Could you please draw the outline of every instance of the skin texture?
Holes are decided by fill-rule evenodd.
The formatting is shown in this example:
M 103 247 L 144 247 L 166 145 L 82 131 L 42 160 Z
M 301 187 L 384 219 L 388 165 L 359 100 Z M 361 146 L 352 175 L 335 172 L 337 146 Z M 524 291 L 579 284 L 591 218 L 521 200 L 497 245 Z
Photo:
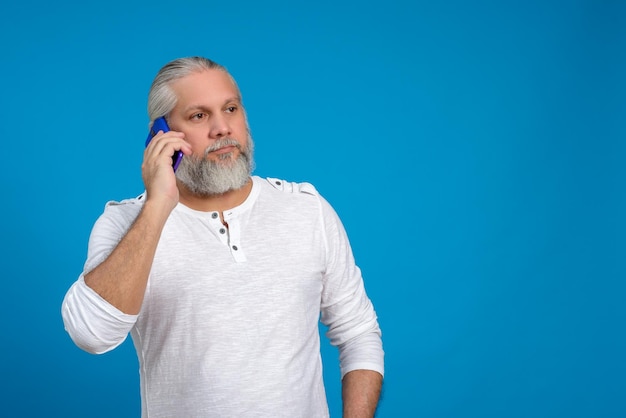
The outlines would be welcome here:
M 367 370 L 354 370 L 345 375 L 342 381 L 343 418 L 369 418 L 374 417 L 381 391 L 383 378 L 378 372 Z
M 235 139 L 243 148 L 248 145 L 248 129 L 239 91 L 228 75 L 220 70 L 214 69 L 193 73 L 171 84 L 178 100 L 167 121 L 172 131 L 157 134 L 145 150 L 142 168 L 142 176 L 146 190 L 146 199 L 142 209 L 132 226 L 107 259 L 94 269 L 85 275 L 85 283 L 110 303 L 125 313 L 135 315 L 140 311 L 152 263 L 163 228 L 171 212 L 179 202 L 193 209 L 201 211 L 218 211 L 221 215 L 223 211 L 240 205 L 249 195 L 252 185 L 251 179 L 242 188 L 217 195 L 201 197 L 192 194 L 177 180 L 171 167 L 171 158 L 175 151 L 180 150 L 186 155 L 202 155 L 204 150 L 218 139 L 227 137 Z M 342 384 L 345 417 L 372 417 L 375 411 L 383 378 L 379 373 L 365 370 L 357 370 L 349 373 L 344 377 Z M 237 147 L 229 147 L 210 153 L 207 158 L 229 165 L 239 153 Z M 230 154 L 227 159 L 218 159 L 218 154 Z

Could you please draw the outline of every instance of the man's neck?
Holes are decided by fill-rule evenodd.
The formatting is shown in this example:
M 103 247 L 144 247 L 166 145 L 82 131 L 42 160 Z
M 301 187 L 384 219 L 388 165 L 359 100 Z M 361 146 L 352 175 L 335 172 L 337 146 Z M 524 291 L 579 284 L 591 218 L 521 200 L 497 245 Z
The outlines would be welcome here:
M 221 213 L 226 210 L 231 209 L 242 204 L 250 194 L 252 187 L 252 181 L 251 177 L 244 186 L 238 189 L 229 191 L 223 194 L 206 196 L 198 196 L 190 193 L 188 189 L 178 182 L 179 194 L 179 202 L 194 210 L 208 212 L 217 211 Z

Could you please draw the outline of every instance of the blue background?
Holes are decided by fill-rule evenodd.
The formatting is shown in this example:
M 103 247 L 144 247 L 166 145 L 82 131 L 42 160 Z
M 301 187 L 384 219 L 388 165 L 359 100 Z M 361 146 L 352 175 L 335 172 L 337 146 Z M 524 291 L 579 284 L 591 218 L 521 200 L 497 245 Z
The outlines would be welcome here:
M 205 55 L 225 65 L 240 83 L 257 147 L 257 175 L 312 182 L 342 216 L 383 330 L 386 355 L 386 382 L 379 417 L 626 417 L 626 223 L 626 145 L 626 4 L 618 1 L 425 1 L 209 2 L 165 1 L 47 2 L 39 1 L 4 4 L 0 18 L 1 53 L 0 134 L 4 148 L 0 232 L 3 241 L 0 304 L 3 322 L 0 349 L 0 416 L 138 417 L 140 408 L 137 359 L 130 339 L 114 352 L 95 357 L 76 348 L 64 331 L 59 309 L 64 295 L 82 269 L 90 229 L 106 201 L 135 196 L 143 191 L 139 168 L 147 126 L 146 97 L 152 77 L 168 60 L 187 55 Z M 336 351 L 326 343 L 323 348 L 326 382 L 332 416 L 340 416 L 340 386 Z

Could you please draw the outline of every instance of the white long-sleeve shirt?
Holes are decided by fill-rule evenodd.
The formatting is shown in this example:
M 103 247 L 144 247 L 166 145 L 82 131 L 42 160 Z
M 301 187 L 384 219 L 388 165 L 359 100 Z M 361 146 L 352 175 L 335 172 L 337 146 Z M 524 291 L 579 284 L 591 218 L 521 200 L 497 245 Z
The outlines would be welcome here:
M 139 359 L 143 417 L 328 417 L 328 410 L 322 377 L 318 320 L 327 325 L 330 342 L 339 347 L 342 376 L 351 370 L 366 369 L 383 373 L 383 349 L 376 314 L 364 288 L 360 270 L 355 264 L 346 233 L 334 210 L 309 183 L 292 183 L 254 176 L 251 193 L 243 204 L 223 213 L 228 229 L 223 225 L 217 212 L 199 212 L 179 204 L 169 216 L 158 245 L 141 310 L 138 315 L 124 314 L 102 298 L 84 283 L 83 276 L 107 257 L 130 227 L 143 205 L 143 197 L 108 204 L 92 230 L 84 271 L 67 293 L 62 306 L 62 315 L 67 331 L 78 346 L 91 353 L 103 353 L 121 345 L 130 331 Z

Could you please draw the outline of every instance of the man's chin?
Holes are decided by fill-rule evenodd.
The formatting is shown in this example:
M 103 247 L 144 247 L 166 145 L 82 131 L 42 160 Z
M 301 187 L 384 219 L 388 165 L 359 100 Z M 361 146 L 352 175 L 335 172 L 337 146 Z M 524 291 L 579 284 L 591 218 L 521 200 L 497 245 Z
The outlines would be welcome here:
M 234 152 L 226 152 L 228 153 L 214 154 L 208 154 L 205 160 L 217 164 L 224 166 L 230 166 L 234 164 L 237 159 L 238 155 Z

